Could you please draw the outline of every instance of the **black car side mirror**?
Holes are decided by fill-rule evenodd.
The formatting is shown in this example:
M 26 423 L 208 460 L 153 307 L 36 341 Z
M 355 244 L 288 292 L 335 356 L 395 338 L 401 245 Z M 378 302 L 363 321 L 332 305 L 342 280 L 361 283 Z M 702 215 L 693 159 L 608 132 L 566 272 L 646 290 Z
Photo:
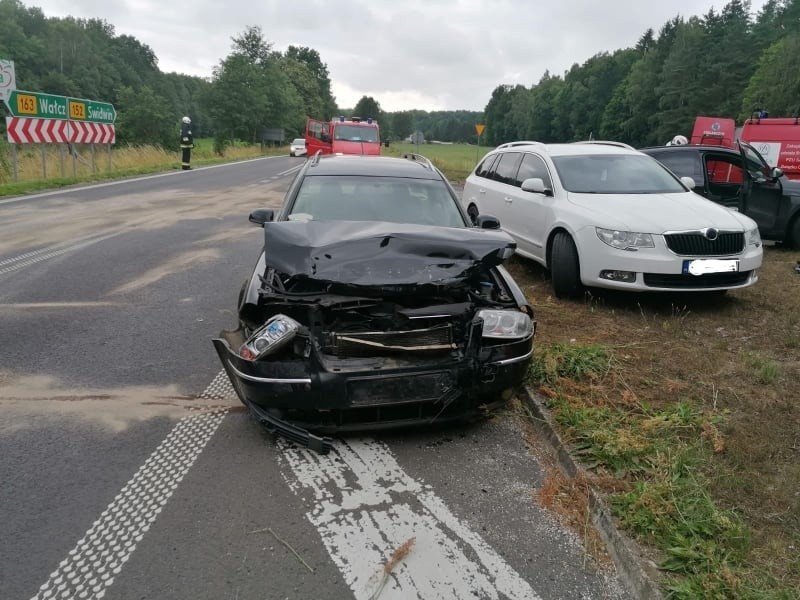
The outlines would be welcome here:
M 252 223 L 263 227 L 265 223 L 273 221 L 274 217 L 274 210 L 270 209 L 257 209 L 252 212 L 249 216 L 249 221 Z
M 772 169 L 771 174 L 773 180 L 777 180 L 781 178 L 784 174 L 784 173 L 783 169 L 776 167 Z
M 483 229 L 500 229 L 500 223 L 499 219 L 493 216 L 489 215 L 478 215 L 476 219 L 476 227 Z

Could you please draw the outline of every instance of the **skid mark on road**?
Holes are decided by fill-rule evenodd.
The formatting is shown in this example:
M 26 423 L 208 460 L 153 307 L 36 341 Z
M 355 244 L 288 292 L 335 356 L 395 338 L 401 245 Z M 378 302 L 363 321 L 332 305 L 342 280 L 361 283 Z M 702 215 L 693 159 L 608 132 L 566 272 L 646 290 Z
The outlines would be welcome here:
M 82 599 L 99 599 L 103 597 L 159 514 L 217 429 L 228 411 L 224 409 L 184 417 L 138 470 L 41 587 L 31 600 Z M 215 398 L 220 386 L 219 375 L 201 396 L 207 399 Z
M 535 600 L 540 596 L 478 535 L 461 522 L 434 493 L 432 489 L 415 480 L 405 473 L 385 444 L 374 440 L 363 439 L 337 443 L 330 455 L 323 456 L 281 440 L 279 445 L 291 471 L 284 475 L 293 491 L 314 506 L 306 516 L 318 530 L 330 555 L 358 600 L 369 600 L 380 586 L 381 567 L 401 544 L 412 537 L 417 538 L 410 554 L 393 572 L 392 577 L 380 594 L 381 600 L 486 598 L 491 599 Z

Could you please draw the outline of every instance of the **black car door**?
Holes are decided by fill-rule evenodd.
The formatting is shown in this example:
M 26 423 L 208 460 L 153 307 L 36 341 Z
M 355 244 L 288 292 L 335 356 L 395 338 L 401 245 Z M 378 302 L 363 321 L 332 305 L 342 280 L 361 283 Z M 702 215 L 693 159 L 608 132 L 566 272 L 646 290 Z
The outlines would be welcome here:
M 782 186 L 779 179 L 772 176 L 771 170 L 759 153 L 749 145 L 739 142 L 739 148 L 745 169 L 745 182 L 739 210 L 757 222 L 761 235 L 768 235 L 775 227 L 780 208 L 782 196 Z

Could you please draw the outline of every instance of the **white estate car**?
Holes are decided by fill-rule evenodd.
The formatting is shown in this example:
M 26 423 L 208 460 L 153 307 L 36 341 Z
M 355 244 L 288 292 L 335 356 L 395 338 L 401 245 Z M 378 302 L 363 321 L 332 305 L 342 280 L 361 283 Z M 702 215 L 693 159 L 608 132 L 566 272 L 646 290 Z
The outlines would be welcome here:
M 536 142 L 513 142 L 499 146 L 484 157 L 467 178 L 461 201 L 474 222 L 479 214 L 494 215 L 518 243 L 517 253 L 540 263 L 551 272 L 554 291 L 558 297 L 575 297 L 586 286 L 638 291 L 718 291 L 749 286 L 756 282 L 763 252 L 758 227 L 751 218 L 707 200 L 690 191 L 695 184 L 688 178 L 680 180 L 657 161 L 623 143 L 598 141 L 548 145 Z
M 289 156 L 305 156 L 307 153 L 306 143 L 304 138 L 296 138 L 291 142 L 289 152 Z

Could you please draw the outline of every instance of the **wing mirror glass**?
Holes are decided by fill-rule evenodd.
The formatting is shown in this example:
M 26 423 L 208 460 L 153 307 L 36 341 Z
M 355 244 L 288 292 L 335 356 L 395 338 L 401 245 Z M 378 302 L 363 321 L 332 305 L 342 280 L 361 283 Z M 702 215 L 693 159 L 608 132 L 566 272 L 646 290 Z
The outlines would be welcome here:
M 274 210 L 270 209 L 257 209 L 250 213 L 249 217 L 249 221 L 252 223 L 263 227 L 265 223 L 273 221 L 274 217 Z
M 784 173 L 783 169 L 776 167 L 772 169 L 771 173 L 772 177 L 776 180 L 780 178 L 784 175 Z
M 682 176 L 684 177 L 680 177 L 680 181 L 690 190 L 692 190 L 696 187 L 696 183 L 694 179 L 692 177 L 686 176 Z

